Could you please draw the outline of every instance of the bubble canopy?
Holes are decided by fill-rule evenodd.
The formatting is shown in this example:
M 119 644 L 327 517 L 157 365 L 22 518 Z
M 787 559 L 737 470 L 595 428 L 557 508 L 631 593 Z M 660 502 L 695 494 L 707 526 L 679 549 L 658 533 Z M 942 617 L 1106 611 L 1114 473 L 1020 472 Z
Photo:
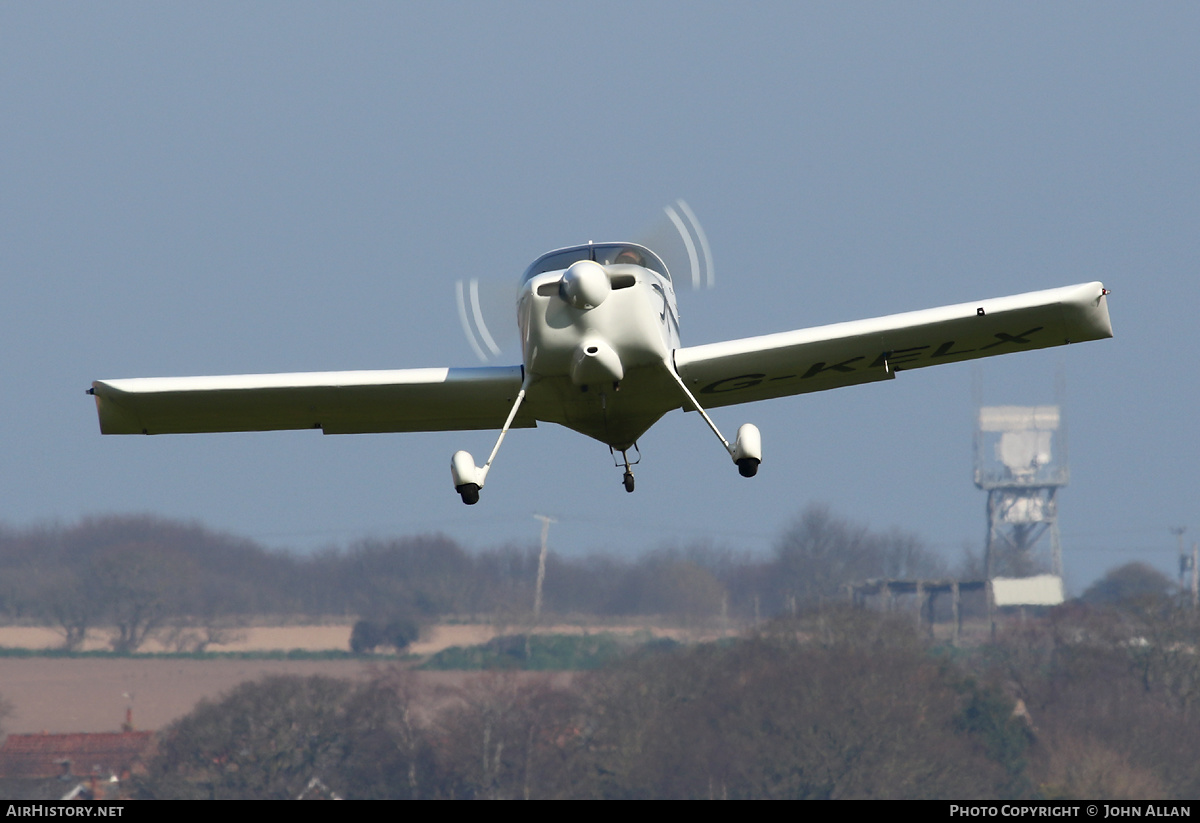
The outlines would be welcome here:
M 670 276 L 664 263 L 655 253 L 643 246 L 631 243 L 602 243 L 577 246 L 554 250 L 543 255 L 532 263 L 522 276 L 522 283 L 541 273 L 564 270 L 573 263 L 583 260 L 591 260 L 602 265 L 637 265 L 656 272 L 669 280 Z

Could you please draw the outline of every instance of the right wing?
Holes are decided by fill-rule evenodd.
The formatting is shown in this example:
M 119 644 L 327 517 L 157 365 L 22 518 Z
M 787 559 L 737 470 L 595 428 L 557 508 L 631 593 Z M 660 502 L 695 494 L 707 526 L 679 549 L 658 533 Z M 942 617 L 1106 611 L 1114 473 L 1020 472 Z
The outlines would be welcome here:
M 102 434 L 143 434 L 318 429 L 328 434 L 486 429 L 501 429 L 521 387 L 523 367 L 446 368 L 111 380 L 95 381 L 88 393 L 95 396 Z M 537 423 L 531 415 L 518 413 L 512 427 L 533 427 Z
M 683 348 L 675 351 L 675 368 L 706 408 L 780 397 L 890 379 L 899 371 L 1020 351 L 1112 337 L 1105 290 L 1099 281 L 1073 286 L 775 334 Z

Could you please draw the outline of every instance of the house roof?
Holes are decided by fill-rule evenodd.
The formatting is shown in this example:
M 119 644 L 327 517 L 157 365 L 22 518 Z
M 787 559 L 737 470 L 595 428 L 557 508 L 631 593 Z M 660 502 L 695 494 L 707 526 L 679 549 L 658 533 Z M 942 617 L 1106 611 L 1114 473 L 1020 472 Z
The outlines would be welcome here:
M 153 754 L 155 746 L 155 733 L 150 731 L 107 733 L 35 734 L 10 734 L 0 748 L 0 777 L 15 778 L 49 778 L 69 774 L 77 776 L 122 774 L 145 762 Z M 69 763 L 69 771 L 63 765 Z

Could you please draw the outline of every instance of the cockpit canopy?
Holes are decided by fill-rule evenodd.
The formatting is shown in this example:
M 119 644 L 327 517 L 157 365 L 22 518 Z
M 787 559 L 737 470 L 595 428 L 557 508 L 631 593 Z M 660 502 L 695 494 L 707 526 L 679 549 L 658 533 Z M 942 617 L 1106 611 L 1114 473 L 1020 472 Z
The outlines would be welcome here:
M 604 265 L 634 264 L 656 272 L 669 280 L 670 276 L 664 263 L 655 253 L 643 246 L 631 243 L 602 243 L 590 244 L 555 250 L 542 255 L 527 269 L 522 278 L 523 283 L 538 274 L 566 269 L 573 263 L 583 260 L 591 260 Z

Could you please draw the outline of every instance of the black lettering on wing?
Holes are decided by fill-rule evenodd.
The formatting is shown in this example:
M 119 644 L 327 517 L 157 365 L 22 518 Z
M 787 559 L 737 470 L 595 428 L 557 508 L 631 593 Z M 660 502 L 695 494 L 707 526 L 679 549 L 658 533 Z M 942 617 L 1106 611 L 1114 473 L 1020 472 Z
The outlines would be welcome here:
M 701 394 L 712 394 L 751 388 L 762 383 L 766 375 L 761 373 L 755 373 L 730 377 L 715 381 L 700 389 Z
M 949 341 L 940 345 L 930 356 L 932 358 L 938 358 L 954 356 L 969 353 L 975 351 L 974 349 L 965 349 L 954 351 L 955 341 Z
M 915 361 L 921 357 L 921 352 L 930 347 L 926 345 L 903 349 L 884 351 L 871 364 L 869 368 L 881 368 L 887 366 L 891 367 L 897 365 Z
M 998 341 L 980 348 L 984 350 L 1007 343 L 1011 343 L 1019 345 L 1027 345 L 1031 343 L 1028 337 L 1042 330 L 1045 327 L 1035 327 L 1015 335 L 1011 335 L 1001 332 L 994 334 Z
M 838 363 L 827 366 L 825 362 L 820 362 L 815 364 L 801 376 L 804 379 L 812 378 L 826 371 L 851 372 L 856 371 L 849 364 L 865 359 L 863 356 L 857 356 Z

